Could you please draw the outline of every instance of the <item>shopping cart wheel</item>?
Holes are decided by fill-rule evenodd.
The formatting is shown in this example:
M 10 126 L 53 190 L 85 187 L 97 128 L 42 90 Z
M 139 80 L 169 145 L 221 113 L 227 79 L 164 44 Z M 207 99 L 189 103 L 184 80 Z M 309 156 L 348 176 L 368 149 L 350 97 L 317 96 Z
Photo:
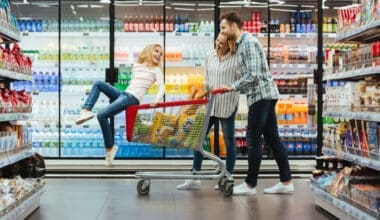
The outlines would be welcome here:
M 221 189 L 223 191 L 225 187 L 225 185 L 227 181 L 227 177 L 222 177 L 218 182 L 219 189 Z
M 234 186 L 233 182 L 231 183 L 232 182 L 227 182 L 225 185 L 225 186 L 223 190 L 224 195 L 227 196 L 231 196 L 233 193 L 233 186 Z
M 149 194 L 150 188 L 150 182 L 147 180 L 140 180 L 137 185 L 137 191 L 139 195 L 145 195 Z

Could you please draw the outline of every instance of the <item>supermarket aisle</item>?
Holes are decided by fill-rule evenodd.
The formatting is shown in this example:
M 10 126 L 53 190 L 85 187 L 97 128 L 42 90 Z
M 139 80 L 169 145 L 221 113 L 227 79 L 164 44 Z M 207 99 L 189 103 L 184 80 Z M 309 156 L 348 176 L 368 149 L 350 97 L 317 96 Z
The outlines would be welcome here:
M 149 197 L 141 197 L 137 195 L 136 188 L 137 180 L 132 179 L 47 179 L 46 191 L 42 199 L 40 208 L 30 216 L 27 220 L 70 220 L 119 219 L 142 219 L 147 220 L 154 219 L 177 220 L 208 219 L 231 220 L 235 219 L 244 220 L 263 219 L 267 220 L 276 219 L 301 219 L 305 220 L 310 219 L 321 220 L 329 218 L 316 209 L 313 203 L 313 197 L 308 188 L 308 183 L 301 179 L 294 180 L 297 192 L 293 195 L 266 195 L 262 193 L 264 185 L 268 186 L 276 182 L 276 180 L 267 179 L 259 181 L 258 195 L 254 196 L 225 197 L 219 192 L 213 190 L 214 181 L 203 181 L 201 189 L 193 191 L 179 191 L 174 188 L 181 181 L 173 180 L 152 180 L 151 189 Z M 235 182 L 239 183 L 243 180 L 239 179 Z

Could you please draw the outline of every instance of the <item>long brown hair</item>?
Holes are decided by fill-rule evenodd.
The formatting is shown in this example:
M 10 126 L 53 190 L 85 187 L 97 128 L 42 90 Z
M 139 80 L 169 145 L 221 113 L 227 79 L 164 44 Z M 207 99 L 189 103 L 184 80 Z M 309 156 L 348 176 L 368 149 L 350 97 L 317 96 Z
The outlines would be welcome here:
M 153 63 L 152 58 L 153 52 L 155 47 L 160 47 L 162 50 L 162 46 L 159 44 L 150 44 L 146 46 L 139 55 L 137 62 L 137 63 L 141 64 L 145 63 L 150 67 L 155 67 L 159 65 L 159 64 L 157 65 Z M 161 60 L 160 61 L 161 63 Z

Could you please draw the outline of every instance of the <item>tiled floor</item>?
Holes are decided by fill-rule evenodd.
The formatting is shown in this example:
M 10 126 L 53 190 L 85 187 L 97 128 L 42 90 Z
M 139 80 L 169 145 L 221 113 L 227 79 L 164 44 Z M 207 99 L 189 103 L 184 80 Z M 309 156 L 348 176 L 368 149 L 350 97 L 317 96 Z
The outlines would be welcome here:
M 149 220 L 154 219 L 175 220 L 200 220 L 205 219 L 210 220 L 214 219 L 223 220 L 256 220 L 277 220 L 296 219 L 303 220 L 312 219 L 318 220 L 329 219 L 328 216 L 319 211 L 313 203 L 313 196 L 309 190 L 307 181 L 300 179 L 295 180 L 296 192 L 292 195 L 263 195 L 263 188 L 274 184 L 278 180 L 264 179 L 259 181 L 258 194 L 254 196 L 238 196 L 226 197 L 220 192 L 213 189 L 216 181 L 203 180 L 201 189 L 192 191 L 177 191 L 174 186 L 183 181 L 177 180 L 152 180 L 149 196 L 138 196 L 136 189 L 137 179 L 47 179 L 46 190 L 42 198 L 40 207 L 27 219 L 32 220 L 85 220 L 104 219 L 109 220 L 126 219 L 130 220 L 135 219 Z M 241 183 L 242 179 L 236 179 L 235 184 Z

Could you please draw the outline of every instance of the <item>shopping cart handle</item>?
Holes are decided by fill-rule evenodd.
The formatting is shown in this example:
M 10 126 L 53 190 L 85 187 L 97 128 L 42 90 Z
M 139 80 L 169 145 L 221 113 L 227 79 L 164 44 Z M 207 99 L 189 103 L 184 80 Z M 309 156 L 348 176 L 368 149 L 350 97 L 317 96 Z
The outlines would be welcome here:
M 220 94 L 225 93 L 230 91 L 226 88 L 218 88 L 211 91 L 213 92 L 210 92 L 214 95 L 216 94 Z

